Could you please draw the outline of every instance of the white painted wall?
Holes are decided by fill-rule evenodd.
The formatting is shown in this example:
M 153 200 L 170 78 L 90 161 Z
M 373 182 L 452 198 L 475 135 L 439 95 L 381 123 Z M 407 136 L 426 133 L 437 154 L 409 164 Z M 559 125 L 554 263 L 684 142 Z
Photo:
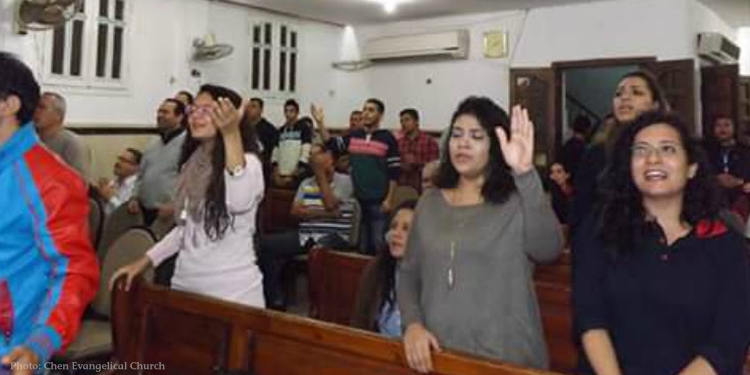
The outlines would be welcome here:
M 713 32 L 720 33 L 734 42 L 738 41 L 738 29 L 731 26 L 703 3 L 697 0 L 689 0 L 688 2 L 691 19 L 690 25 L 693 29 L 692 35 L 689 35 L 692 39 L 694 50 L 697 48 L 697 34 L 703 32 Z
M 376 65 L 360 72 L 369 94 L 384 99 L 388 109 L 386 127 L 397 127 L 397 114 L 399 109 L 409 106 L 415 106 L 422 113 L 424 129 L 442 129 L 447 126 L 453 111 L 461 99 L 471 94 L 488 96 L 507 108 L 509 104 L 509 71 L 511 67 L 549 67 L 553 62 L 608 58 L 655 56 L 661 60 L 694 58 L 694 51 L 690 14 L 687 0 L 614 0 L 511 12 L 449 17 L 357 27 L 357 35 L 360 46 L 369 38 L 383 36 L 466 28 L 471 32 L 470 59 L 435 62 L 398 62 Z M 498 60 L 484 58 L 481 50 L 483 32 L 497 29 L 509 32 L 510 57 Z M 432 79 L 432 84 L 427 84 L 428 79 Z
M 741 48 L 740 65 L 740 75 L 750 76 L 750 27 L 743 27 L 738 30 L 738 44 Z
M 691 58 L 693 49 L 685 36 L 688 32 L 689 17 L 686 7 L 686 0 L 616 0 L 537 9 L 531 11 L 512 66 L 548 66 L 555 61 L 567 61 L 591 59 L 645 56 L 655 56 L 661 60 Z
M 229 5 L 210 3 L 206 0 L 128 0 L 133 9 L 131 29 L 131 47 L 136 52 L 130 55 L 131 83 L 129 91 L 114 94 L 98 91 L 89 91 L 47 86 L 43 89 L 59 91 L 69 100 L 68 123 L 78 126 L 153 126 L 156 108 L 163 99 L 182 89 L 196 90 L 201 82 L 223 84 L 248 95 L 250 42 L 249 27 L 250 19 L 266 20 L 277 16 L 253 10 Z M 360 107 L 363 99 L 350 93 L 356 86 L 356 79 L 333 69 L 330 64 L 341 56 L 345 38 L 344 28 L 286 18 L 284 22 L 297 24 L 300 49 L 298 83 L 299 91 L 295 97 L 303 105 L 303 113 L 307 113 L 311 101 L 321 102 L 325 105 L 332 124 L 345 124 L 351 106 Z M 12 35 L 13 9 L 11 5 L 16 0 L 0 0 L 0 49 L 14 52 L 35 69 L 40 70 L 41 33 L 22 36 Z M 214 32 L 219 42 L 232 44 L 236 50 L 230 57 L 216 61 L 199 63 L 191 62 L 192 40 L 208 32 Z M 283 117 L 281 107 L 286 97 L 266 96 L 267 116 L 278 124 Z M 200 79 L 190 78 L 191 69 L 198 69 L 202 74 Z
M 509 79 L 510 58 L 498 59 L 487 59 L 483 57 L 482 45 L 484 32 L 492 30 L 501 30 L 509 32 L 509 45 L 514 45 L 523 24 L 525 12 L 501 12 L 488 14 L 438 18 L 425 20 L 366 26 L 357 29 L 360 45 L 364 45 L 365 41 L 372 38 L 409 33 L 420 33 L 459 29 L 468 29 L 470 33 L 469 59 L 463 60 L 455 60 L 420 62 L 409 61 L 377 64 L 361 72 L 369 95 L 383 99 L 386 105 L 386 116 L 382 126 L 389 128 L 398 128 L 398 112 L 407 107 L 413 107 L 420 110 L 422 129 L 441 130 L 448 126 L 452 114 L 460 100 L 470 95 L 480 95 L 487 96 L 505 105 L 509 100 L 507 86 Z
M 118 125 L 148 126 L 154 122 L 155 110 L 163 98 L 172 96 L 175 92 L 190 86 L 188 58 L 193 37 L 203 35 L 207 27 L 208 3 L 204 0 L 129 0 L 132 10 L 130 46 L 134 52 L 130 56 L 131 85 L 127 92 L 108 94 L 101 91 L 86 91 L 47 86 L 42 89 L 58 91 L 68 99 L 68 122 L 73 124 L 97 126 Z M 12 17 L 6 17 L 8 11 L 12 13 L 11 0 L 2 0 L 6 6 L 2 11 L 3 16 L 0 20 L 0 49 L 9 50 L 19 54 L 25 62 L 40 71 L 41 33 L 35 33 L 24 36 L 10 34 Z

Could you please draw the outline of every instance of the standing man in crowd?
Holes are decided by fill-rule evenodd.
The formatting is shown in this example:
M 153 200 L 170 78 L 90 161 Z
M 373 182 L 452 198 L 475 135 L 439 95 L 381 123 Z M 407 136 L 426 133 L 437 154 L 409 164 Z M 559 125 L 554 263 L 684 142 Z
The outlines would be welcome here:
M 173 217 L 172 195 L 178 171 L 178 165 L 182 147 L 186 137 L 186 109 L 183 103 L 175 99 L 166 99 L 160 106 L 157 113 L 157 126 L 160 137 L 152 142 L 143 155 L 139 169 L 138 177 L 133 195 L 128 205 L 130 212 L 134 214 L 143 212 L 145 224 L 150 226 L 158 217 L 167 220 Z
M 263 115 L 264 105 L 264 100 L 253 96 L 250 100 L 246 108 L 246 112 L 250 125 L 255 128 L 255 132 L 262 147 L 261 159 L 264 169 L 264 176 L 267 186 L 269 184 L 271 173 L 271 160 L 273 152 L 278 143 L 279 133 L 275 126 L 268 121 Z
M 83 179 L 64 164 L 39 142 L 31 119 L 40 98 L 39 87 L 30 69 L 10 54 L 0 52 L 0 190 L 0 206 L 3 210 L 0 220 L 0 231 L 4 233 L 0 247 L 0 272 L 3 276 L 0 285 L 0 329 L 4 334 L 4 340 L 0 340 L 0 363 L 14 375 L 30 375 L 34 373 L 33 368 L 42 366 L 56 352 L 62 350 L 74 340 L 80 327 L 81 316 L 99 287 L 99 268 L 88 234 L 88 209 L 87 188 Z
M 351 174 L 356 198 L 359 202 L 362 214 L 362 220 L 360 241 L 365 253 L 373 255 L 384 246 L 384 235 L 387 223 L 387 216 L 393 207 L 393 196 L 400 173 L 400 159 L 397 141 L 389 130 L 379 129 L 385 108 L 383 102 L 372 97 L 365 102 L 362 113 L 364 128 L 355 130 L 345 137 L 331 137 L 326 127 L 322 108 L 312 107 L 313 116 L 328 147 L 339 154 L 346 153 L 350 154 Z
M 416 109 L 410 108 L 401 111 L 400 116 L 400 121 L 402 129 L 402 134 L 398 141 L 400 155 L 401 157 L 401 172 L 399 181 L 399 185 L 410 186 L 414 188 L 417 192 L 420 192 L 422 183 L 421 179 L 424 166 L 431 161 L 438 159 L 439 155 L 439 148 L 436 140 L 419 129 L 419 115 Z
M 307 118 L 299 119 L 299 105 L 295 100 L 290 99 L 285 102 L 284 111 L 286 119 L 286 123 L 280 128 L 278 144 L 274 150 L 272 156 L 273 170 L 273 182 L 275 186 L 283 188 L 296 188 L 300 181 L 310 170 L 309 164 L 310 150 L 312 143 L 313 134 L 311 121 Z
M 64 128 L 64 124 L 67 107 L 66 100 L 60 94 L 52 92 L 45 92 L 42 96 L 36 108 L 34 115 L 34 121 L 38 133 L 44 144 L 64 160 L 67 164 L 75 169 L 87 182 L 91 177 L 91 152 L 81 137 L 68 129 Z

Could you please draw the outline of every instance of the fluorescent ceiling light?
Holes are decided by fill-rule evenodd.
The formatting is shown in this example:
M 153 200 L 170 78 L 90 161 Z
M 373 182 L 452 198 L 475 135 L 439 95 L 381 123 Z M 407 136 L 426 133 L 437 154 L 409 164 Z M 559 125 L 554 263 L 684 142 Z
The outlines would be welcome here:
M 402 4 L 410 2 L 412 0 L 367 0 L 367 1 L 379 4 L 383 7 L 383 9 L 386 13 L 391 14 L 395 13 L 396 10 L 400 4 Z

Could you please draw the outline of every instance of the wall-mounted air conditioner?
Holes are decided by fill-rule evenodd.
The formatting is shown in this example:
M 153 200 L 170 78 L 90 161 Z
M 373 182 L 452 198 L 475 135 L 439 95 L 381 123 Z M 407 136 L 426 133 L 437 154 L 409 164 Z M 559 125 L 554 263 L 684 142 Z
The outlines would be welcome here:
M 740 55 L 740 47 L 735 44 L 730 40 L 721 34 L 717 33 L 698 33 L 698 45 L 697 52 L 699 56 L 716 64 L 736 64 Z
M 412 58 L 467 58 L 469 46 L 469 34 L 467 30 L 455 30 L 424 34 L 418 34 L 384 37 L 371 39 L 366 42 L 363 53 L 364 58 L 370 61 Z

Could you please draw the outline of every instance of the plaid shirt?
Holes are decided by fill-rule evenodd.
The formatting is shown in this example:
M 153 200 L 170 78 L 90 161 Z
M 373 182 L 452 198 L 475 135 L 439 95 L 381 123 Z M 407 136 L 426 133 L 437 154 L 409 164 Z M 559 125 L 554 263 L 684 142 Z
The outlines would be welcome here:
M 398 139 L 399 150 L 401 155 L 401 166 L 402 170 L 399 180 L 399 185 L 413 186 L 417 191 L 421 191 L 421 175 L 424 165 L 439 158 L 439 148 L 436 140 L 432 137 L 420 131 L 418 135 L 412 139 L 404 134 Z M 408 165 L 409 157 L 410 154 L 413 158 L 413 165 Z

